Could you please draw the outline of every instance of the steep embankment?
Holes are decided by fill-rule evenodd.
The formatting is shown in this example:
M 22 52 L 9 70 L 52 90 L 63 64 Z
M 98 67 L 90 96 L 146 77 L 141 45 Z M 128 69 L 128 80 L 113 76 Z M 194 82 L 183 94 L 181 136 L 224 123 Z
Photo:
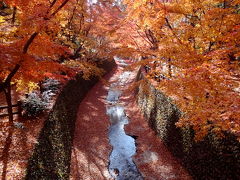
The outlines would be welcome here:
M 106 100 L 108 89 L 109 91 L 109 86 L 100 82 L 91 89 L 79 107 L 78 112 L 78 117 L 76 123 L 76 129 L 74 137 L 71 165 L 71 179 L 82 179 L 86 180 L 91 179 L 111 179 L 108 169 L 109 156 L 111 152 L 112 148 L 109 143 L 108 136 L 109 126 L 110 128 L 109 118 L 106 114 L 106 106 L 109 106 Z M 124 107 L 129 120 L 129 124 L 125 126 L 126 131 L 131 135 L 137 136 L 137 154 L 134 158 L 134 160 L 141 173 L 145 179 L 191 179 L 187 173 L 173 157 L 169 151 L 165 147 L 163 143 L 155 134 L 152 129 L 148 126 L 147 122 L 142 115 L 137 106 L 133 92 L 125 91 L 126 87 L 135 81 L 137 71 L 129 76 L 126 84 L 114 88 L 117 88 L 123 92 L 118 102 L 118 104 Z M 106 79 L 111 84 L 118 80 L 123 71 L 122 67 L 118 66 L 116 70 L 107 76 Z
M 148 123 L 147 119 L 145 119 L 136 102 L 136 94 L 131 91 L 125 91 L 121 98 L 126 110 L 127 116 L 129 117 L 130 121 L 129 125 L 126 126 L 126 132 L 137 137 L 136 141 L 137 145 L 137 153 L 134 158 L 135 163 L 143 176 L 145 180 L 154 180 L 158 179 L 167 180 L 167 179 L 176 180 L 180 179 L 183 180 L 188 180 L 192 179 L 186 170 L 181 166 L 179 161 L 173 156 L 164 144 L 164 143 L 151 128 Z M 132 84 L 136 77 L 137 70 L 135 75 L 132 79 Z
M 194 131 L 190 128 L 177 128 L 174 124 L 178 121 L 180 113 L 178 109 L 171 100 L 163 93 L 154 87 L 152 82 L 148 81 L 143 88 L 141 85 L 137 93 L 138 100 L 138 104 L 150 126 L 154 129 L 156 133 L 164 142 L 172 153 L 181 160 L 186 168 L 194 179 L 204 179 L 223 180 L 227 179 L 231 180 L 240 179 L 240 144 L 233 135 L 228 134 L 222 139 L 217 138 L 214 134 L 209 133 L 205 138 L 205 139 L 199 142 L 195 142 L 194 137 Z M 145 74 L 139 70 L 139 75 L 138 79 L 143 79 Z M 145 91 L 149 91 L 146 95 Z
M 53 108 L 47 119 L 41 132 L 38 139 L 38 143 L 35 148 L 34 152 L 29 162 L 27 172 L 26 179 L 32 180 L 33 179 L 52 179 L 56 180 L 58 179 L 65 180 L 69 179 L 71 154 L 73 137 L 78 110 L 79 105 L 86 95 L 91 88 L 98 82 L 98 78 L 91 78 L 91 80 L 84 80 L 80 75 L 74 80 L 69 81 L 67 85 L 63 89 L 59 95 Z M 105 61 L 98 66 L 102 67 L 107 72 L 111 71 L 111 70 L 115 65 L 114 61 Z

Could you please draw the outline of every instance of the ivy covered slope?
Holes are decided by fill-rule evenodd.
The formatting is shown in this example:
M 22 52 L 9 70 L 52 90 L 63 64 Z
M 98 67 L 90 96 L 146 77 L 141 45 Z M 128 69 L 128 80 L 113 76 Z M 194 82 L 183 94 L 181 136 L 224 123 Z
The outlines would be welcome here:
M 73 138 L 75 127 L 75 121 L 76 121 L 79 108 L 79 105 L 87 93 L 99 79 L 95 77 L 91 77 L 89 80 L 85 80 L 82 75 L 78 75 L 75 80 L 71 80 L 66 84 L 59 95 L 53 108 L 45 122 L 44 126 L 39 136 L 38 143 L 35 148 L 34 152 L 28 163 L 27 172 L 25 179 L 65 179 L 69 179 L 70 171 L 70 167 L 72 147 Z M 116 65 L 114 61 L 105 61 L 99 65 L 106 73 L 110 71 Z

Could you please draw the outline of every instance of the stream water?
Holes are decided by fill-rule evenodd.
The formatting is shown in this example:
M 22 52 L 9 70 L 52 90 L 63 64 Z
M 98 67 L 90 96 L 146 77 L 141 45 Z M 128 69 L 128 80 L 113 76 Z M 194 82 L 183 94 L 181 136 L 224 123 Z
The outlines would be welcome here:
M 107 113 L 110 118 L 111 125 L 109 129 L 109 135 L 110 143 L 112 146 L 112 151 L 110 155 L 109 170 L 111 176 L 118 180 L 141 180 L 143 179 L 135 164 L 132 159 L 132 157 L 136 152 L 135 139 L 125 133 L 124 126 L 130 122 L 124 111 L 124 107 L 119 104 L 119 98 L 121 95 L 121 91 L 117 88 L 120 86 L 124 86 L 127 81 L 129 76 L 132 73 L 126 71 L 121 74 L 117 82 L 112 84 L 108 92 L 107 100 L 108 102 Z

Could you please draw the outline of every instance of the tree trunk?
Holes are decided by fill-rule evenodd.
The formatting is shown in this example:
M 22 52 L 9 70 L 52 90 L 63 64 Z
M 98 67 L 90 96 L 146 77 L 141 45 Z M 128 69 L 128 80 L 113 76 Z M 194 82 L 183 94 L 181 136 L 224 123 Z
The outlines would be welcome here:
M 4 91 L 6 96 L 7 105 L 8 107 L 8 111 L 9 121 L 12 126 L 13 122 L 13 114 L 12 103 L 11 88 L 10 82 L 7 86 L 7 90 Z
M 16 23 L 15 22 L 17 9 L 16 6 L 14 6 L 13 11 L 12 20 L 12 24 Z
M 168 74 L 170 79 L 172 76 L 172 67 L 170 63 L 171 61 L 170 57 L 168 60 Z

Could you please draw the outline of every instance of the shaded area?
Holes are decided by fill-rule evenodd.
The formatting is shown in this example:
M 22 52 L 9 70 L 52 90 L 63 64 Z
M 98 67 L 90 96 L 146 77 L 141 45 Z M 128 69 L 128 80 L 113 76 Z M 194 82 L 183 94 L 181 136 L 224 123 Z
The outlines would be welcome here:
M 91 80 L 84 80 L 80 75 L 76 77 L 76 80 L 72 80 L 68 82 L 59 95 L 53 108 L 53 109 L 45 123 L 39 137 L 39 141 L 29 162 L 27 172 L 26 179 L 69 179 L 72 143 L 75 126 L 75 122 L 77 117 L 78 107 L 81 101 L 82 101 L 89 89 L 93 87 L 96 82 L 98 82 L 98 78 L 91 78 Z M 111 61 L 105 61 L 99 66 L 108 72 L 115 66 L 115 62 Z
M 25 172 L 27 165 L 28 160 L 32 153 L 35 145 L 37 141 L 36 140 L 41 128 L 43 127 L 43 122 L 44 122 L 42 118 L 38 119 L 25 120 L 23 123 L 14 122 L 14 126 L 9 126 L 8 123 L 1 122 L 1 145 L 0 152 L 1 156 L 0 161 L 0 174 L 1 172 L 0 178 L 3 179 L 6 177 L 6 179 L 17 179 L 15 180 L 21 179 L 25 176 Z
M 27 165 L 28 160 L 32 153 L 34 146 L 36 143 L 36 139 L 43 125 L 43 116 L 38 118 L 26 119 L 21 118 L 20 119 L 18 115 L 14 115 L 14 123 L 9 123 L 8 117 L 1 118 L 0 125 L 0 178 L 3 179 L 17 179 L 15 180 L 21 179 L 25 176 L 25 172 Z M 19 94 L 16 90 L 16 86 L 13 85 L 11 90 L 12 98 L 12 103 L 15 104 L 19 99 Z M 2 91 L 0 94 L 0 105 L 7 105 L 6 98 Z M 0 113 L 7 113 L 7 110 L 1 110 Z M 16 106 L 12 110 L 17 111 Z
M 109 179 L 110 177 L 107 167 L 108 165 L 108 157 L 110 153 L 110 147 L 107 136 L 109 123 L 107 115 L 105 113 L 105 100 L 107 92 L 106 86 L 101 82 L 99 82 L 90 90 L 80 105 L 78 111 L 77 119 L 75 124 L 75 128 L 73 145 L 71 159 L 71 174 L 70 179 L 78 180 L 81 179 L 87 180 L 104 179 Z M 113 73 L 109 73 L 106 78 L 107 78 Z
M 185 129 L 176 128 L 175 124 L 178 120 L 180 116 L 180 113 L 177 107 L 172 103 L 170 99 L 161 92 L 157 90 L 149 83 L 148 88 L 149 93 L 144 93 L 143 87 L 140 87 L 138 93 L 138 103 L 150 125 L 164 142 L 172 153 L 177 157 L 181 159 L 184 165 L 193 177 L 195 179 L 227 179 L 231 180 L 240 179 L 240 144 L 235 137 L 228 134 L 225 139 L 219 139 L 212 134 L 209 134 L 203 141 L 197 142 L 193 141 L 194 133 L 191 128 L 183 128 Z M 144 78 L 142 74 L 139 75 L 139 79 Z
M 5 144 L 3 150 L 2 155 L 0 160 L 1 160 L 3 164 L 2 171 L 2 180 L 5 180 L 6 179 L 7 171 L 9 157 L 10 153 L 9 155 L 10 146 L 12 142 L 13 128 L 14 127 L 9 127 L 8 132 L 8 136 L 7 136 Z

